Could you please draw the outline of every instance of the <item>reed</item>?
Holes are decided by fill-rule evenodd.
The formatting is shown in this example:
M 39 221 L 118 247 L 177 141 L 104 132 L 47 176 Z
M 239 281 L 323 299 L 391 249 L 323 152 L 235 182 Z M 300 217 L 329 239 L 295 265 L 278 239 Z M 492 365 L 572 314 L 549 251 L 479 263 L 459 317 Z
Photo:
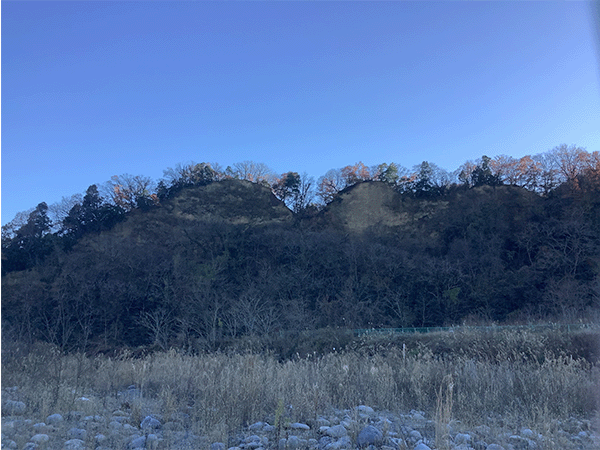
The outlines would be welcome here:
M 540 336 L 501 337 L 503 346 L 490 350 L 494 344 L 483 342 L 487 337 L 464 336 L 471 350 L 436 353 L 431 345 L 406 343 L 374 352 L 369 345 L 347 350 L 280 361 L 274 355 L 262 353 L 222 353 L 194 355 L 174 350 L 136 357 L 126 352 L 116 357 L 62 354 L 50 346 L 40 345 L 25 354 L 4 354 L 2 364 L 2 387 L 18 386 L 21 398 L 27 403 L 33 420 L 43 421 L 47 415 L 56 412 L 64 414 L 82 407 L 76 403 L 83 396 L 91 400 L 85 406 L 98 415 L 124 407 L 118 393 L 133 384 L 141 391 L 141 397 L 132 406 L 139 418 L 151 413 L 161 413 L 166 417 L 185 412 L 195 432 L 222 437 L 253 421 L 263 420 L 279 426 L 287 421 L 315 424 L 318 416 L 337 408 L 344 409 L 366 404 L 376 409 L 402 413 L 413 409 L 422 410 L 436 420 L 439 439 L 443 440 L 451 419 L 474 425 L 495 421 L 528 427 L 541 426 L 554 420 L 573 416 L 591 418 L 598 409 L 598 393 L 600 389 L 600 366 L 584 358 L 568 355 L 568 348 L 561 354 L 542 349 Z M 447 341 L 461 337 L 445 335 Z

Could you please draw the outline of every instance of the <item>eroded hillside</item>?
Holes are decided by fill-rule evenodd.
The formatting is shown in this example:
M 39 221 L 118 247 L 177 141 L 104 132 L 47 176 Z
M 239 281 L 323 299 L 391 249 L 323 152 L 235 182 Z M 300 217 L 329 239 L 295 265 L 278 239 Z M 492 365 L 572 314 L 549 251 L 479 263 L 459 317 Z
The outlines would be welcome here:
M 565 196 L 542 196 L 514 186 L 457 187 L 437 196 L 400 193 L 384 182 L 361 182 L 343 190 L 319 213 L 295 215 L 265 186 L 239 180 L 226 180 L 181 188 L 157 204 L 132 210 L 112 228 L 88 231 L 64 247 L 55 236 L 45 258 L 27 270 L 13 271 L 3 276 L 2 330 L 24 341 L 47 340 L 69 347 L 84 345 L 95 349 L 142 345 L 220 348 L 235 338 L 248 337 L 269 339 L 286 332 L 328 327 L 350 328 L 447 325 L 470 321 L 521 321 L 533 317 L 567 320 L 594 315 L 600 260 L 597 202 Z

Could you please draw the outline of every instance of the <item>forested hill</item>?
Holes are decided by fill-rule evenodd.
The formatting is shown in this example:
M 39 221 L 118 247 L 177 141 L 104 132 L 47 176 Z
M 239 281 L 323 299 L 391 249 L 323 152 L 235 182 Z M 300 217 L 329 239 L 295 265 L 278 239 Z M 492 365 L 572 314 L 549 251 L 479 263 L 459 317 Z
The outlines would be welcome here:
M 145 345 L 217 348 L 231 339 L 247 336 L 270 336 L 322 327 L 350 328 L 448 325 L 476 321 L 520 322 L 543 319 L 574 321 L 596 315 L 600 301 L 600 184 L 592 172 L 584 172 L 543 194 L 490 177 L 478 183 L 455 183 L 436 188 L 432 182 L 410 190 L 385 180 L 358 180 L 331 194 L 326 205 L 297 207 L 271 185 L 228 177 L 162 186 L 162 193 L 127 209 L 105 201 L 93 185 L 65 217 L 60 230 L 52 232 L 45 208 L 39 205 L 18 230 L 3 229 L 2 332 L 12 339 L 30 342 L 40 339 L 54 342 L 65 348 L 104 350 L 116 347 Z M 297 199 L 301 189 L 289 189 L 291 198 Z

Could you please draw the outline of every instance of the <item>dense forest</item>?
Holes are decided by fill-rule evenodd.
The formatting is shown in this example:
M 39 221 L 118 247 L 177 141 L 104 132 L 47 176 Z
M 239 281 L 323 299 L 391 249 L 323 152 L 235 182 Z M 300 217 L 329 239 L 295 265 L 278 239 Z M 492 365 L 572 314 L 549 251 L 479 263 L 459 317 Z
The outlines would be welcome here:
M 600 154 L 563 144 L 546 153 L 518 159 L 504 156 L 467 162 L 452 174 L 426 161 L 410 170 L 391 162 L 368 168 L 361 163 L 329 171 L 317 180 L 291 171 L 277 176 L 264 164 L 245 161 L 223 169 L 217 164 L 189 163 L 165 170 L 157 184 L 145 176 L 122 175 L 50 206 L 43 202 L 2 227 L 2 330 L 4 339 L 26 343 L 44 339 L 66 349 L 83 349 L 94 352 L 123 347 L 154 346 L 158 348 L 217 349 L 234 340 L 286 335 L 326 327 L 360 328 L 377 327 L 436 326 L 479 322 L 518 323 L 542 320 L 572 321 L 597 319 L 600 306 Z

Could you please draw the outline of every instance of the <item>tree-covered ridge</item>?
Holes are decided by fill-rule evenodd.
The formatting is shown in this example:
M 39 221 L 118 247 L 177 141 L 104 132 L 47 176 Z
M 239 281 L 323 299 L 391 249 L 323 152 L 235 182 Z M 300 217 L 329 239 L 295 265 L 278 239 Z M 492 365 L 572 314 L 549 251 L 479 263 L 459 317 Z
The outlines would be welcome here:
M 454 176 L 425 161 L 410 172 L 391 162 L 370 169 L 360 163 L 327 173 L 317 183 L 292 171 L 275 178 L 265 165 L 247 162 L 224 169 L 206 163 L 181 165 L 169 170 L 155 187 L 147 177 L 115 176 L 103 187 L 92 186 L 64 212 L 61 221 L 50 221 L 51 208 L 42 202 L 20 224 L 3 227 L 2 328 L 27 341 L 45 339 L 67 347 L 83 343 L 95 348 L 144 344 L 216 347 L 242 336 L 277 336 L 281 333 L 333 326 L 350 328 L 447 325 L 469 320 L 515 321 L 549 317 L 571 320 L 590 317 L 600 304 L 600 192 L 598 154 L 564 146 L 538 157 L 482 159 L 475 163 L 465 163 Z
M 83 196 L 76 194 L 50 206 L 43 202 L 34 209 L 20 213 L 9 223 L 2 227 L 3 245 L 19 235 L 25 236 L 36 227 L 32 223 L 42 219 L 46 224 L 41 234 L 75 235 L 112 226 L 127 212 L 138 208 L 145 209 L 160 205 L 161 200 L 171 197 L 185 187 L 200 186 L 226 179 L 246 180 L 266 186 L 295 213 L 305 212 L 307 208 L 319 210 L 331 201 L 338 192 L 361 181 L 380 181 L 392 185 L 398 192 L 412 194 L 418 197 L 429 197 L 443 194 L 449 188 L 458 186 L 505 185 L 518 186 L 545 196 L 566 183 L 573 190 L 584 192 L 596 189 L 600 183 L 600 152 L 589 153 L 580 147 L 563 144 L 548 152 L 533 156 L 527 155 L 519 159 L 503 155 L 492 158 L 484 155 L 477 161 L 467 161 L 452 174 L 430 162 L 425 161 L 409 170 L 397 163 L 383 163 L 369 168 L 361 162 L 329 171 L 315 182 L 313 178 L 290 171 L 278 176 L 265 164 L 245 161 L 223 169 L 219 164 L 201 163 L 188 163 L 164 170 L 164 177 L 156 183 L 146 176 L 115 175 L 99 189 L 97 185 L 91 185 Z

